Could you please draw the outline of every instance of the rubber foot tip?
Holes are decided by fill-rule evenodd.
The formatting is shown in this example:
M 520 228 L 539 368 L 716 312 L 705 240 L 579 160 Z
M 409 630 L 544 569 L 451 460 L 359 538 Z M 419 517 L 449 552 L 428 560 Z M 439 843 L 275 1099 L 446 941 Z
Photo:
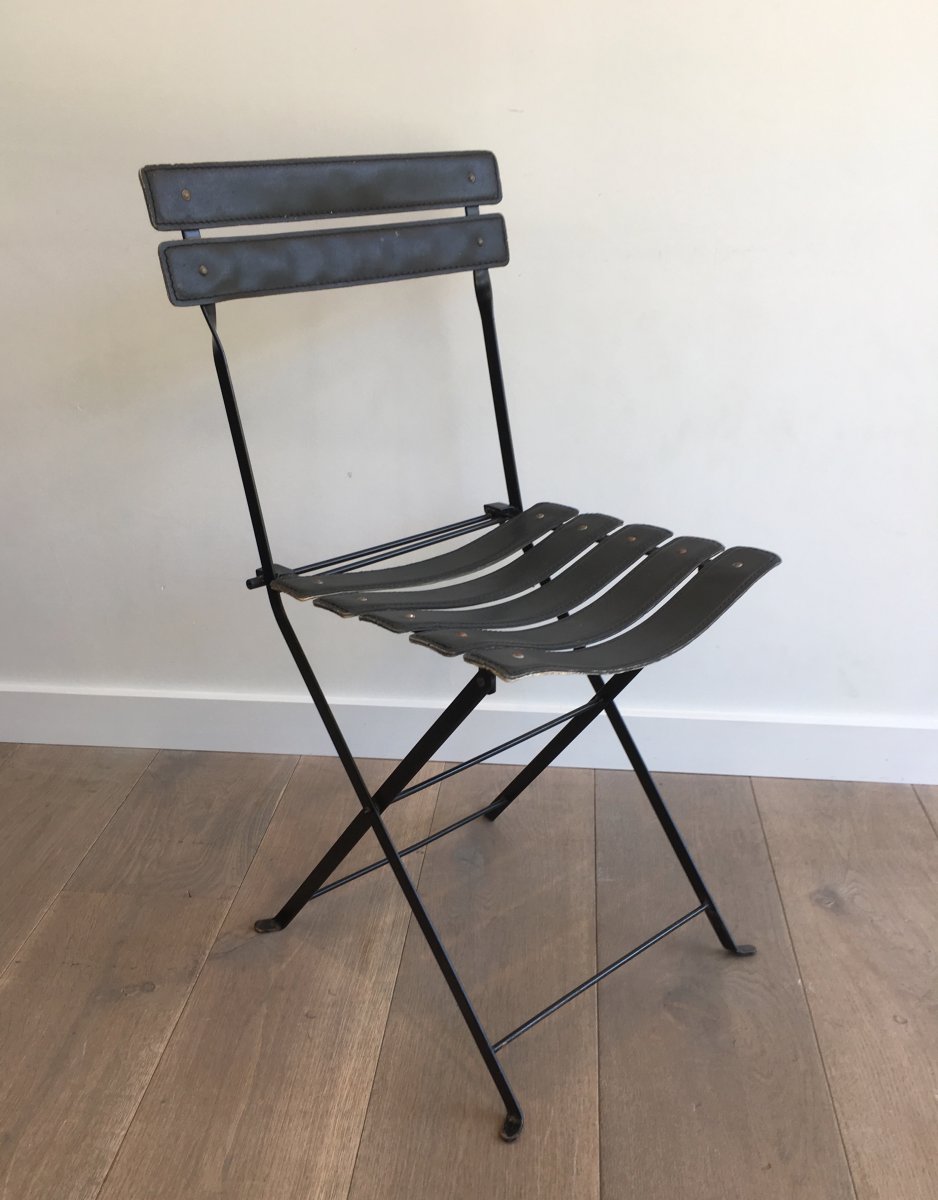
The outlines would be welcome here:
M 738 956 L 751 956 L 756 954 L 756 946 L 749 944 L 741 944 L 736 946 L 735 954 Z
M 260 934 L 279 931 L 284 927 L 274 918 L 264 918 L 256 921 L 254 925 L 255 931 Z
M 505 1119 L 500 1134 L 503 1141 L 510 1142 L 517 1140 L 521 1133 L 523 1128 L 523 1116 L 519 1115 L 509 1114 Z

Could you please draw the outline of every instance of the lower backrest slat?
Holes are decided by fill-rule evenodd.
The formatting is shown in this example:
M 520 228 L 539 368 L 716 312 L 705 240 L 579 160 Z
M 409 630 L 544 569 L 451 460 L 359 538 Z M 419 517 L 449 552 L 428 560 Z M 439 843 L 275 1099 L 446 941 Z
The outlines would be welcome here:
M 231 237 L 165 242 L 158 248 L 170 302 L 180 306 L 208 304 L 237 298 L 340 287 L 502 266 L 509 260 L 504 220 L 498 214 L 262 236 Z

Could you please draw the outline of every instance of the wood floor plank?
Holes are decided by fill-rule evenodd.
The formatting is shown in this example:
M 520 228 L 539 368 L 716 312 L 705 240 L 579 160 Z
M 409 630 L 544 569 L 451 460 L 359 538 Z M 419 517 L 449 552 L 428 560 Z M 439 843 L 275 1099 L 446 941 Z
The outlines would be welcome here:
M 934 829 L 938 836 L 938 785 L 916 785 L 915 791 L 922 805 L 925 810 Z
M 910 786 L 757 779 L 756 792 L 860 1200 L 933 1200 L 938 1193 L 938 950 L 938 841 Z
M 484 1197 L 488 1200 L 597 1200 L 599 1193 L 595 999 L 590 992 L 507 1047 L 500 1056 L 527 1116 L 521 1140 L 508 1146 L 497 1137 L 505 1111 L 416 925 L 411 923 L 350 1194 L 351 1200 L 401 1197 L 442 1200 Z M 428 850 L 419 885 L 423 897 L 490 1036 L 498 1038 L 593 972 L 595 964 L 595 895 L 592 772 L 556 769 L 544 777 L 493 825 L 483 818 Z M 442 785 L 435 824 L 440 827 L 485 804 L 518 769 L 485 765 Z
M 0 843 L 0 972 L 4 969 L 155 755 L 152 750 L 36 745 L 23 745 L 0 759 L 0 820 L 4 832 Z
M 225 902 L 156 897 L 142 905 L 132 896 L 59 895 L 58 899 L 0 984 L 0 1196 L 6 1200 L 90 1200 L 98 1190 L 224 913 Z
M 68 890 L 146 895 L 163 894 L 224 899 L 232 899 L 245 874 L 297 760 L 279 756 L 163 750 L 136 786 L 133 805 L 126 805 L 101 836 L 68 885 Z M 238 797 L 238 812 L 234 818 L 231 798 Z M 251 788 L 258 794 L 257 802 L 250 802 Z
M 758 946 L 755 958 L 732 958 L 721 948 L 703 915 L 627 965 L 599 987 L 601 1132 L 603 1196 L 610 1200 L 632 1194 L 638 1179 L 643 1200 L 847 1200 L 854 1192 L 748 779 L 665 775 L 660 780 L 661 789 L 735 937 Z M 623 772 L 597 772 L 597 841 L 599 961 L 608 963 L 697 905 L 696 900 L 633 775 Z
M 153 788 L 151 779 L 133 790 L 111 826 L 139 829 L 140 843 L 122 842 L 126 858 L 116 875 L 122 886 L 108 890 L 107 859 L 115 844 L 113 836 L 99 838 L 89 855 L 86 880 L 102 890 L 74 888 L 61 892 L 0 981 L 0 1178 L 1 1200 L 91 1200 L 97 1193 L 229 905 L 213 855 L 224 865 L 235 860 L 230 845 L 243 846 L 246 828 L 259 832 L 258 810 L 272 812 L 296 760 L 258 756 L 189 754 L 173 775 L 154 765 L 153 776 L 164 780 L 165 789 Z M 192 828 L 177 794 L 191 794 L 195 784 L 208 788 L 215 771 L 227 780 L 227 832 L 219 825 L 214 846 L 200 841 L 200 854 L 192 860 L 191 887 L 186 889 L 177 858 L 161 892 L 155 885 L 157 855 L 149 823 L 136 811 L 164 804 L 177 813 L 176 836 L 184 843 L 204 833 L 204 816 L 194 805 Z M 238 759 L 236 778 L 227 760 Z M 140 879 L 138 893 L 127 881 Z
M 16 743 L 0 742 L 0 767 L 10 758 L 19 745 Z
M 168 1197 L 237 1200 L 345 1200 L 407 927 L 408 909 L 386 868 L 311 903 L 284 932 L 255 935 L 253 920 L 273 913 L 359 808 L 336 759 L 303 760 L 249 872 L 102 1191 L 102 1200 L 164 1200 Z M 389 810 L 386 818 L 400 845 L 429 831 L 435 800 L 433 788 Z M 380 857 L 370 835 L 349 861 L 349 870 Z M 375 785 L 392 764 L 367 763 L 366 778 Z M 407 859 L 412 873 L 419 871 L 420 853 Z

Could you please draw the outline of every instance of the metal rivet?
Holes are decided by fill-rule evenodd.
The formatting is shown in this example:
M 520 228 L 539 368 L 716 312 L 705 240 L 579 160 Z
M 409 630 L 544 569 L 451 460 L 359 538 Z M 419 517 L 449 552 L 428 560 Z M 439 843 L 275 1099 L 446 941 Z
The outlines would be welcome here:
M 577 531 L 585 531 L 589 528 L 588 524 L 584 523 L 577 526 Z
M 688 549 L 685 547 L 679 547 L 676 552 L 680 555 L 684 555 L 688 553 Z
M 744 564 L 740 561 L 737 561 L 732 563 L 732 567 L 735 568 L 742 568 Z
M 545 518 L 545 514 L 543 513 L 539 513 L 535 514 L 535 519 L 543 519 Z
M 637 540 L 637 535 L 627 535 L 626 541 L 633 543 Z
M 367 602 L 368 598 L 365 596 L 361 595 L 356 598 L 360 602 Z
M 462 638 L 468 638 L 468 633 L 464 631 L 458 631 L 456 634 L 457 637 Z
M 512 652 L 512 657 L 518 659 L 522 659 L 525 657 L 523 652 L 519 651 L 514 651 L 516 652 Z
M 181 192 L 181 196 L 183 200 L 188 201 L 191 199 L 191 191 L 187 188 L 183 188 Z
M 405 613 L 406 619 L 415 619 L 415 613 L 411 612 L 406 614 Z
M 484 239 L 482 236 L 480 236 L 476 238 L 477 244 L 480 247 L 484 245 Z
M 476 182 L 476 177 L 475 173 L 470 171 L 468 175 L 468 180 L 471 184 Z
M 208 272 L 208 267 L 204 264 L 200 264 L 198 268 L 199 274 L 203 276 L 207 276 Z

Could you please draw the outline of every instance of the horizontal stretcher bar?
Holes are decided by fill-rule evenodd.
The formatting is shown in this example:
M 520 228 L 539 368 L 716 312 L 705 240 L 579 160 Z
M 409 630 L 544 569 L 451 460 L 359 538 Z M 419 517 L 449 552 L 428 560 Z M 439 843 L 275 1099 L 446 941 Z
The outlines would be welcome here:
M 351 570 L 461 536 L 479 530 L 498 521 L 496 517 L 483 513 L 456 523 L 424 531 L 391 541 L 287 570 L 289 575 L 301 575 L 345 564 L 351 564 L 343 570 Z M 249 589 L 264 587 L 264 581 L 259 571 L 246 583 Z
M 497 1052 L 559 1009 L 661 940 L 707 910 L 710 906 L 706 904 L 701 904 L 630 951 L 585 981 L 533 1016 L 507 1035 L 492 1044 L 493 1051 Z
M 578 716 L 602 707 L 601 701 L 595 699 L 546 722 L 520 735 L 435 775 L 398 793 L 390 803 L 394 803 L 426 789 L 471 767 L 482 763 L 502 752 L 512 748 Z
M 599 700 L 593 700 L 511 740 L 435 775 L 397 794 L 387 806 L 429 787 L 488 759 L 503 751 L 532 738 L 577 716 L 601 708 Z M 488 805 L 454 822 L 433 834 L 399 851 L 401 857 L 408 855 L 485 815 L 498 810 L 503 803 L 501 799 L 497 799 Z M 364 876 L 388 864 L 388 858 L 383 858 L 318 889 L 309 899 L 317 897 Z
M 496 800 L 430 835 L 398 851 L 398 855 L 402 858 L 436 841 L 496 809 L 501 801 Z M 388 864 L 388 858 L 383 858 L 320 888 L 308 898 L 312 899 L 321 896 L 359 878 L 371 873 Z

